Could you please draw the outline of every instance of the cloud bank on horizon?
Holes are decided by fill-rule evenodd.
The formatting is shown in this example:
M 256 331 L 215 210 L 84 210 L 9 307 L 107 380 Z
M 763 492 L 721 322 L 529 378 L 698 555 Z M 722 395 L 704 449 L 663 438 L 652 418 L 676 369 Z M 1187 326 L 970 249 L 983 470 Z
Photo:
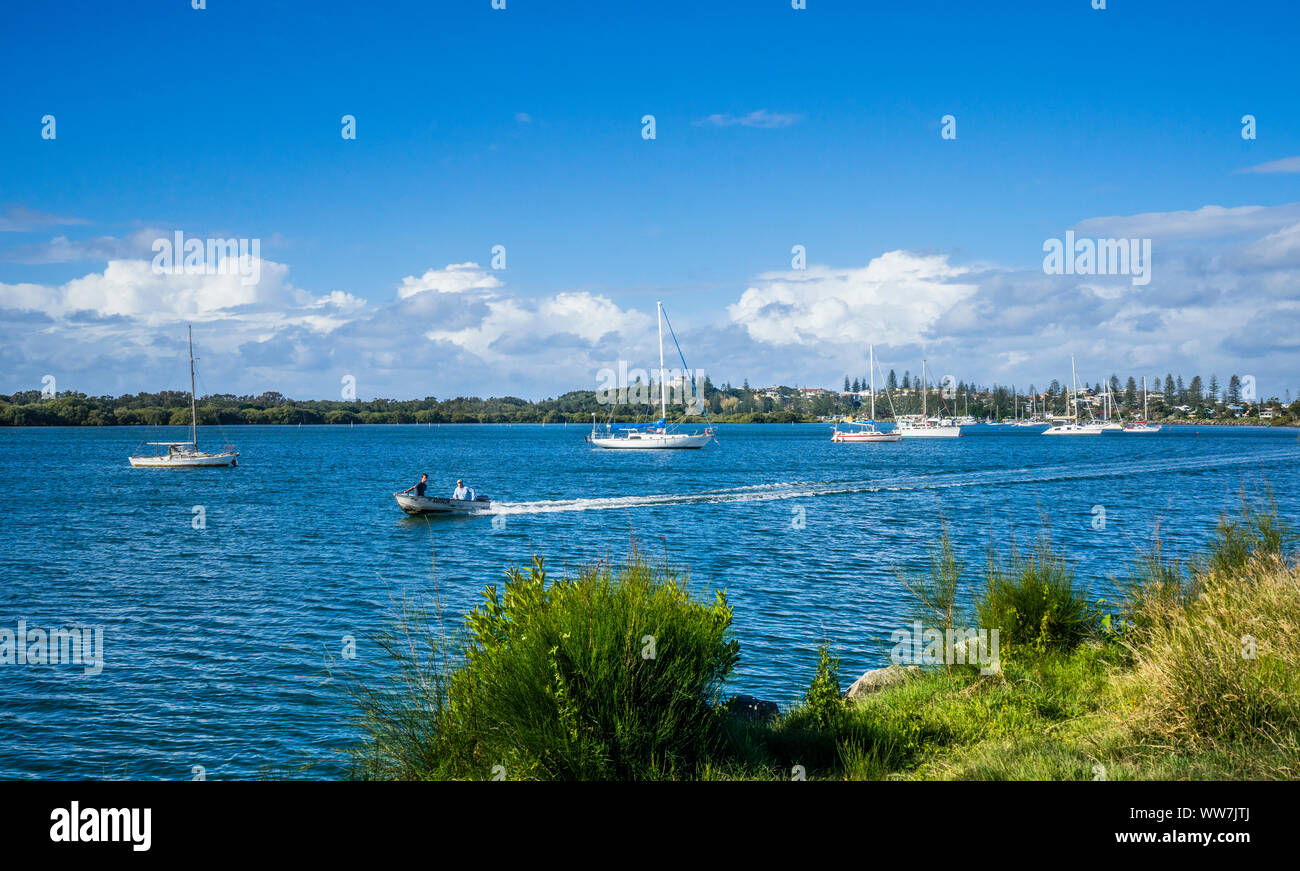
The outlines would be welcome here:
M 978 382 L 1039 386 L 1064 375 L 1073 352 L 1087 381 L 1119 375 L 1255 374 L 1264 396 L 1300 389 L 1300 297 L 1300 202 L 1273 206 L 1218 207 L 1085 219 L 1071 228 L 1080 235 L 1150 237 L 1155 254 L 1151 284 L 1137 287 L 1123 275 L 1055 275 L 979 261 L 956 262 L 950 254 L 898 250 L 877 252 L 865 264 L 839 267 L 820 264 L 763 273 L 736 283 L 733 300 L 714 314 L 676 322 L 689 364 L 722 381 L 837 387 L 844 376 L 866 377 L 865 346 L 873 343 L 883 368 L 917 371 L 924 356 L 933 372 Z M 341 376 L 353 375 L 361 398 L 478 395 L 554 396 L 573 389 L 595 389 L 601 367 L 657 367 L 655 313 L 618 304 L 608 293 L 577 289 L 538 295 L 512 285 L 511 273 L 466 260 L 398 278 L 382 293 L 296 287 L 288 264 L 263 258 L 257 284 L 243 283 L 238 274 L 157 273 L 147 256 L 150 239 L 170 235 L 145 228 L 120 239 L 100 236 L 79 247 L 58 235 L 44 249 L 51 258 L 76 247 L 78 259 L 107 256 L 104 267 L 57 285 L 0 282 L 0 393 L 40 388 L 42 374 L 55 374 L 60 388 L 95 394 L 149 391 L 180 386 L 164 380 L 183 374 L 184 323 L 195 324 L 207 392 L 250 394 L 273 390 L 299 398 L 336 398 Z M 41 213 L 23 209 L 7 213 L 11 225 Z M 24 258 L 39 257 L 40 244 L 14 248 Z M 75 220 L 49 217 L 45 227 Z

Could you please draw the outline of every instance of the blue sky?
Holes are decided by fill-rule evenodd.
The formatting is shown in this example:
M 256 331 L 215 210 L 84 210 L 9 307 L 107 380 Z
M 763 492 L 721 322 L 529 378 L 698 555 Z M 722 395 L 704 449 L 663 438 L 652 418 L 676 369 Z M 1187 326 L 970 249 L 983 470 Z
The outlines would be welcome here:
M 721 380 L 831 385 L 865 371 L 865 342 L 900 373 L 929 356 L 933 370 L 983 382 L 1046 383 L 1079 354 L 1083 375 L 1255 373 L 1265 394 L 1299 389 L 1300 161 L 1276 163 L 1300 155 L 1296 5 L 1280 2 L 1205 3 L 1042 0 L 1037 2 L 872 4 L 813 0 L 799 12 L 787 2 L 509 2 L 502 12 L 485 0 L 381 4 L 207 1 L 108 4 L 56 1 L 12 10 L 0 43 L 6 88 L 0 102 L 0 392 L 36 388 L 52 372 L 62 388 L 96 393 L 159 389 L 188 322 L 195 322 L 211 389 L 333 397 L 342 374 L 354 374 L 359 395 L 550 394 L 594 385 L 601 365 L 651 362 L 654 299 L 664 299 L 693 364 Z M 149 271 L 150 241 L 178 230 L 195 237 L 257 237 L 266 266 L 256 292 Z M 1043 243 L 1074 227 L 1113 237 L 1118 227 L 1154 240 L 1152 283 L 1042 274 Z M 806 245 L 809 270 L 791 271 L 791 246 Z M 940 138 L 941 116 L 956 116 L 956 140 Z M 507 269 L 491 270 L 492 246 L 506 246 Z M 340 137 L 342 115 L 356 116 L 356 140 Z M 1257 117 L 1257 139 L 1240 136 L 1245 113 Z M 42 139 L 42 116 L 55 115 L 57 138 Z M 641 138 L 644 114 L 656 116 L 656 139 Z

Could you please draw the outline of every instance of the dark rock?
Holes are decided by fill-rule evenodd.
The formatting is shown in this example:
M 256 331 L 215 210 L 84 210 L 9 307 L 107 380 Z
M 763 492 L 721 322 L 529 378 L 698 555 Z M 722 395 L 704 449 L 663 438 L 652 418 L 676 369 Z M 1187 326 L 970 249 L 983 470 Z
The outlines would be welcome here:
M 728 711 L 746 720 L 754 722 L 766 722 L 776 718 L 779 714 L 779 709 L 776 703 L 759 699 L 751 695 L 739 695 L 732 698 L 726 705 Z

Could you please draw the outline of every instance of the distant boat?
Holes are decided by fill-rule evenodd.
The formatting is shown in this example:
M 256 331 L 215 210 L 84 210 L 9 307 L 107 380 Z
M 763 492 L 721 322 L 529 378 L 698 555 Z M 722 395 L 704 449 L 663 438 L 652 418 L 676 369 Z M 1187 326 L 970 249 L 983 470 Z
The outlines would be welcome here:
M 1159 432 L 1162 426 L 1150 424 L 1147 419 L 1148 415 L 1148 395 L 1146 377 L 1143 375 L 1143 393 L 1144 415 L 1142 420 L 1129 423 L 1123 427 L 1123 431 L 1127 433 L 1132 433 L 1147 434 Z
M 666 409 L 667 387 L 665 376 L 663 349 L 663 326 L 665 319 L 662 302 L 658 301 L 657 308 L 659 338 L 661 417 L 655 423 L 637 424 L 622 424 L 606 423 L 603 432 L 598 429 L 594 413 L 591 431 L 586 440 L 595 447 L 619 450 L 693 449 L 704 448 L 715 437 L 710 425 L 702 432 L 678 432 L 675 427 L 666 423 Z M 691 384 L 692 394 L 696 390 L 693 381 L 683 374 Z M 677 345 L 678 352 L 681 357 L 681 346 Z M 707 422 L 708 417 L 706 408 L 704 413 Z M 702 397 L 695 398 L 702 403 Z
M 875 425 L 874 357 L 874 348 L 872 344 L 869 348 L 869 360 L 871 407 L 871 416 L 868 422 L 851 421 L 845 422 L 846 429 L 841 430 L 838 422 L 831 435 L 831 441 L 839 443 L 880 442 L 900 442 L 902 437 L 896 432 L 881 432 Z
M 922 392 L 922 413 L 918 415 L 904 415 L 899 417 L 897 431 L 902 438 L 949 438 L 961 436 L 961 428 L 954 424 L 950 419 L 946 421 L 929 417 L 927 408 L 928 386 L 926 371 L 926 361 L 923 359 Z
M 1059 423 L 1051 426 L 1040 434 L 1057 436 L 1086 435 L 1098 435 L 1102 432 L 1099 426 L 1089 426 L 1081 425 L 1078 420 L 1077 378 L 1073 354 L 1071 357 L 1072 373 L 1070 404 L 1072 412 L 1072 421 L 1065 423 Z
M 226 446 L 218 454 L 198 450 L 195 390 L 195 371 L 192 338 L 192 327 L 188 329 L 191 379 L 191 440 L 183 442 L 152 442 L 147 444 L 158 448 L 167 447 L 166 454 L 159 451 L 152 455 L 131 456 L 129 460 L 131 467 L 156 468 L 194 468 L 236 466 L 239 453 L 231 446 Z

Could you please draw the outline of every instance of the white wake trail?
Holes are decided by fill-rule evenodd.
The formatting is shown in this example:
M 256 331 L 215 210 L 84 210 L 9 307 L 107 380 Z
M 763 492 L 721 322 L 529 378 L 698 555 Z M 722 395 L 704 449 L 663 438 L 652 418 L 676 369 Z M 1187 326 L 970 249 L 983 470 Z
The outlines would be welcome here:
M 1163 473 L 1176 473 L 1254 464 L 1268 461 L 1300 458 L 1294 449 L 1280 449 L 1235 456 L 1193 457 L 1125 463 L 1100 463 L 1091 467 L 1075 464 L 968 472 L 941 473 L 927 476 L 896 476 L 871 480 L 778 482 L 702 491 L 696 493 L 584 498 L 522 502 L 495 502 L 491 513 L 511 515 L 610 510 L 676 505 L 754 502 L 879 492 L 904 492 L 982 486 L 1008 486 Z

